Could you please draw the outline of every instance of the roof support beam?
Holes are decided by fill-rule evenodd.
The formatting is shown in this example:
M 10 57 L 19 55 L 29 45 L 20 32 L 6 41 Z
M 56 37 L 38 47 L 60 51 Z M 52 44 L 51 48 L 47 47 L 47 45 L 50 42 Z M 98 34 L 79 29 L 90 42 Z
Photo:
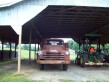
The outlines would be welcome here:
M 96 12 L 92 7 L 91 11 L 93 11 L 91 13 L 95 12 L 96 13 L 101 16 L 102 16 L 109 21 L 109 16 L 105 15 L 106 14 L 99 12 L 101 11 L 96 10 Z
M 42 36 L 35 25 L 34 24 L 34 23 L 30 21 L 30 22 L 32 26 L 35 30 L 36 32 L 39 36 L 41 39 Z M 30 26 L 30 28 L 31 28 L 31 27 Z
M 105 25 L 104 26 L 100 28 L 95 30 L 96 31 L 90 32 L 93 33 L 97 33 L 100 29 L 102 32 L 102 29 L 107 28 L 109 27 L 109 24 Z

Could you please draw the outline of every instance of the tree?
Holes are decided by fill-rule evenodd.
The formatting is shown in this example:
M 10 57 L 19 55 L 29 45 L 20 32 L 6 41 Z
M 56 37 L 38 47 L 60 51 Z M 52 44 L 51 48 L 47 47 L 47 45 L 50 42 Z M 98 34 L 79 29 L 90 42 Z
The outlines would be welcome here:
M 70 40 L 66 43 L 68 43 L 70 49 L 73 49 L 73 45 L 74 41 L 72 40 Z
M 76 42 L 72 43 L 74 44 L 73 47 L 74 50 L 79 50 L 79 44 Z
M 15 44 L 13 42 L 11 45 L 12 48 L 15 48 Z
M 10 46 L 8 42 L 6 45 L 6 48 L 10 48 Z
M 79 49 L 79 44 L 73 40 L 69 40 L 68 43 L 70 49 L 77 50 Z
M 21 48 L 25 50 L 29 50 L 29 44 L 22 44 L 22 47 Z M 31 50 L 35 50 L 35 45 L 32 44 L 31 46 Z M 36 49 L 37 50 L 38 50 L 37 46 Z
M 27 50 L 29 50 L 29 44 L 23 44 L 22 47 L 22 49 Z

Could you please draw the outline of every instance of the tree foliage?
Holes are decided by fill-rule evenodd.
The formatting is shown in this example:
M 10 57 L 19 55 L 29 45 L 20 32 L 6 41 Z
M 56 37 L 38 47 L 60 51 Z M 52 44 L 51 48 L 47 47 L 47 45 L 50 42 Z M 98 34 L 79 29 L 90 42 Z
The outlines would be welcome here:
M 15 48 L 15 44 L 13 43 L 11 43 L 11 48 L 15 49 L 13 48 Z M 8 43 L 4 45 L 6 45 L 6 48 L 10 48 L 10 44 Z
M 22 44 L 22 47 L 21 48 L 25 50 L 29 50 L 29 44 Z M 31 44 L 31 50 L 35 50 L 35 45 L 33 47 Z M 36 48 L 37 51 L 39 49 L 37 48 Z
M 70 49 L 73 49 L 73 42 L 74 44 L 73 40 L 70 40 L 67 42 Z
M 23 44 L 21 48 L 25 50 L 29 50 L 29 44 Z
M 70 49 L 77 50 L 79 49 L 79 44 L 77 43 L 73 40 L 70 40 L 66 43 L 68 43 Z

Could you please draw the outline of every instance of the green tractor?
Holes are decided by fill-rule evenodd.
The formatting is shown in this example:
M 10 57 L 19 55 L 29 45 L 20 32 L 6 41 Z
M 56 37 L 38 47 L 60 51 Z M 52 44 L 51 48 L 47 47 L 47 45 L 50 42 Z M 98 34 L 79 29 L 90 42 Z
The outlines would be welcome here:
M 77 56 L 75 60 L 75 62 L 76 64 L 82 66 L 80 67 L 84 67 L 86 65 L 105 65 L 109 63 L 105 62 L 104 63 L 104 59 L 106 61 L 108 61 L 103 58 L 106 57 L 105 52 L 104 54 L 100 48 L 100 35 L 90 34 L 86 34 L 85 36 L 80 39 L 80 43 L 78 44 L 80 44 L 80 48 L 81 48 L 77 54 Z

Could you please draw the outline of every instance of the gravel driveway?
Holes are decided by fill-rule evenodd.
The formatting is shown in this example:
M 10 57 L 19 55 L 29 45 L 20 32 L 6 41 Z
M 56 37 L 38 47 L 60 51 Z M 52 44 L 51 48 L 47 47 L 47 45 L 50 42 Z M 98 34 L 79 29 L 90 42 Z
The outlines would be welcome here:
M 45 66 L 45 70 L 39 70 L 38 63 L 37 65 L 35 61 L 30 62 L 32 63 L 30 67 L 29 63 L 28 65 L 29 61 L 25 60 L 23 60 L 22 63 L 22 72 L 25 73 L 29 74 L 29 79 L 36 80 L 46 80 L 52 82 L 57 82 L 61 79 L 70 80 L 82 81 L 93 80 L 105 80 L 109 82 L 109 66 L 95 67 L 88 67 L 82 68 L 74 64 L 75 63 L 70 64 L 67 71 L 63 71 L 62 68 L 62 66 L 54 65 L 47 65 Z M 1 68 L 0 70 L 5 69 L 3 68 L 8 69 L 15 69 L 15 71 L 17 67 L 15 66 L 17 66 L 15 62 L 14 64 L 10 64 L 7 66 L 1 66 L 0 68 Z
M 22 71 L 24 72 L 28 72 L 29 74 L 29 78 L 33 80 L 51 80 L 55 82 L 56 82 L 60 79 L 73 80 L 77 80 L 78 82 L 78 80 L 82 81 L 93 80 L 104 80 L 109 81 L 109 66 L 96 67 L 96 66 L 94 67 L 90 66 L 92 67 L 87 66 L 89 67 L 81 68 L 81 67 L 74 64 L 75 63 L 70 64 L 67 71 L 63 71 L 62 68 L 62 66 L 54 65 L 47 65 L 45 66 L 45 70 L 39 70 L 38 64 L 37 64 L 34 62 L 32 62 L 31 68 L 30 66 L 26 67 L 27 66 L 22 66 Z

